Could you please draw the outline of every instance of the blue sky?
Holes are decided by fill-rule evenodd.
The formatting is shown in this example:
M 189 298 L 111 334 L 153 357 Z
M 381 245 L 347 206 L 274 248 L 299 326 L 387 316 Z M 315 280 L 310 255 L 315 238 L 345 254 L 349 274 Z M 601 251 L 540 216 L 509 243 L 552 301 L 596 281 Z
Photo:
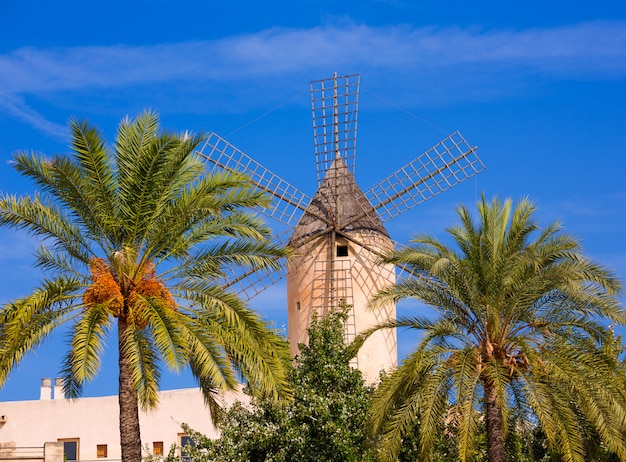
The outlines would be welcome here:
M 100 3 L 3 0 L 0 4 L 0 191 L 22 194 L 34 189 L 7 164 L 15 150 L 33 150 L 50 154 L 67 151 L 66 121 L 71 117 L 88 118 L 112 140 L 118 120 L 150 106 L 160 113 L 163 126 L 173 130 L 214 131 L 309 195 L 313 194 L 316 182 L 308 82 L 337 74 L 361 74 L 356 176 L 364 191 L 455 130 L 459 130 L 476 146 L 488 170 L 471 180 L 386 223 L 392 238 L 404 243 L 417 233 L 427 232 L 442 237 L 444 228 L 455 223 L 455 204 L 472 204 L 482 194 L 516 198 L 528 196 L 537 202 L 542 223 L 563 220 L 566 230 L 580 237 L 586 252 L 626 277 L 626 187 L 623 177 L 626 165 L 626 7 L 623 1 L 434 2 L 388 1 L 216 1 L 112 0 Z M 27 293 L 41 275 L 32 268 L 34 244 L 29 236 L 2 229 L 0 233 L 0 304 Z M 61 332 L 23 362 L 0 392 L 0 400 L 38 399 L 40 377 L 56 377 L 61 365 L 64 340 Z M 286 320 L 285 287 L 279 284 L 250 303 L 268 319 L 280 325 Z M 87 396 L 116 393 L 115 342 L 110 343 L 100 377 L 85 389 Z M 177 388 L 193 384 L 186 374 L 164 376 L 163 388 Z M 412 339 L 402 336 L 401 353 L 410 349 Z M 417 308 L 408 304 L 399 307 L 403 314 Z

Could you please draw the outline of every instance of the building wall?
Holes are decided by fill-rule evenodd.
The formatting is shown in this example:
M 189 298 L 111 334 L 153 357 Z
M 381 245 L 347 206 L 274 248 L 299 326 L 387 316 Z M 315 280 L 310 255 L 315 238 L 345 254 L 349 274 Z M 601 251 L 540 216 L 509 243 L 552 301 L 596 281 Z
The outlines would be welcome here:
M 5 448 L 16 447 L 43 447 L 44 443 L 66 439 L 78 439 L 78 460 L 98 460 L 97 445 L 106 445 L 108 459 L 121 459 L 119 436 L 119 419 L 118 396 L 83 398 L 68 400 L 58 396 L 57 399 L 45 399 L 46 392 L 42 393 L 44 399 L 26 401 L 0 402 L 0 416 L 4 416 L 5 422 L 0 424 L 0 445 Z M 151 451 L 154 442 L 162 442 L 165 455 L 172 444 L 179 444 L 180 436 L 183 432 L 180 424 L 185 423 L 192 428 L 210 437 L 218 437 L 218 431 L 211 423 L 210 414 L 204 403 L 202 395 L 198 388 L 160 391 L 160 402 L 157 410 L 147 413 L 140 412 L 140 419 L 142 446 L 148 445 Z M 224 397 L 224 405 L 232 405 L 237 399 L 246 400 L 246 395 L 231 393 Z

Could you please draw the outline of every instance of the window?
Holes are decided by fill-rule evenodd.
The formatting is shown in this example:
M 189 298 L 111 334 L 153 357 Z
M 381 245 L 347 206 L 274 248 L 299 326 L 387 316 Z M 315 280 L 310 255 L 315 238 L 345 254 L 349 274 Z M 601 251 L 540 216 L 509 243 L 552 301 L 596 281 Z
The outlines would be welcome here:
M 97 447 L 97 458 L 107 458 L 107 445 L 105 444 L 98 444 Z
M 64 443 L 64 459 L 67 461 L 72 461 L 79 460 L 79 438 L 65 438 L 63 439 L 58 439 L 58 441 Z
M 182 462 L 190 462 L 191 458 L 185 449 L 188 446 L 195 446 L 195 441 L 187 434 L 182 433 L 178 435 L 179 445 L 181 449 L 180 456 Z
M 336 256 L 339 257 L 347 257 L 348 255 L 348 246 L 346 245 L 337 245 L 337 251 Z
M 153 455 L 156 456 L 162 456 L 163 454 L 163 442 L 161 441 L 159 442 L 153 442 Z

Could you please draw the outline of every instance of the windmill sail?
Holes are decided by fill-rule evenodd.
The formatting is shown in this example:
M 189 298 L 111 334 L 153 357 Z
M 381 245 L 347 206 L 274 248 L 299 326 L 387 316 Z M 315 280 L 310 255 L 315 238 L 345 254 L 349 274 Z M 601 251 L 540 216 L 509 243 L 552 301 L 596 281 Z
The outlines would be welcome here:
M 273 196 L 273 200 L 269 208 L 260 210 L 270 217 L 290 226 L 294 226 L 302 213 L 310 202 L 310 198 L 302 192 L 222 138 L 214 133 L 210 133 L 204 145 L 198 152 L 204 158 L 212 164 L 214 169 L 245 173 L 255 185 Z
M 356 140 L 360 76 L 356 75 L 335 76 L 310 83 L 316 170 L 319 190 L 311 198 L 215 134 L 211 134 L 199 153 L 207 159 L 214 169 L 246 172 L 253 183 L 273 197 L 271 206 L 261 212 L 291 228 L 288 242 L 293 251 L 286 264 L 289 337 L 293 355 L 298 353 L 298 344 L 307 342 L 307 330 L 313 313 L 323 314 L 343 304 L 352 305 L 346 328 L 346 336 L 349 341 L 358 333 L 376 324 L 395 317 L 395 305 L 381 307 L 375 311 L 366 308 L 369 299 L 382 288 L 392 284 L 405 273 L 412 274 L 411 269 L 378 264 L 380 256 L 395 247 L 383 223 L 479 173 L 485 168 L 476 151 L 459 132 L 455 132 L 364 193 L 355 182 Z M 353 364 L 361 369 L 369 382 L 376 381 L 380 369 L 388 369 L 397 363 L 396 332 L 392 329 L 377 332 L 365 342 Z M 224 282 L 224 286 L 235 288 L 248 297 L 254 296 L 282 275 L 281 271 L 268 275 L 253 271 L 243 272 L 234 267 L 234 272 Z
M 356 75 L 339 76 L 335 74 L 332 78 L 310 82 L 316 164 L 318 187 L 321 185 L 335 158 L 340 156 L 344 161 L 346 166 L 351 173 L 355 175 L 356 145 L 358 103 L 360 76 Z
M 486 168 L 476 153 L 477 148 L 470 145 L 460 133 L 456 131 L 403 167 L 368 190 L 365 194 L 384 222 L 408 210 L 481 172 Z

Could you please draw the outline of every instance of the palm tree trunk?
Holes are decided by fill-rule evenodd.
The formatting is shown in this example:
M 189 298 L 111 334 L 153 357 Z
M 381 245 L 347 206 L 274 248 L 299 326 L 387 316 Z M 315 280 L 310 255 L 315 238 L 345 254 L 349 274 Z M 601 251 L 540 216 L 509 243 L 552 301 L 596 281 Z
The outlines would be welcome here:
M 141 462 L 142 458 L 141 451 L 141 443 L 139 419 L 137 394 L 133 386 L 130 368 L 127 361 L 122 338 L 123 339 L 127 326 L 127 322 L 120 317 L 118 321 L 119 374 L 119 422 L 122 462 Z
M 502 412 L 498 403 L 496 389 L 489 380 L 484 380 L 485 404 L 486 412 L 485 412 L 487 436 L 487 450 L 488 462 L 505 462 L 505 454 L 504 429 Z

